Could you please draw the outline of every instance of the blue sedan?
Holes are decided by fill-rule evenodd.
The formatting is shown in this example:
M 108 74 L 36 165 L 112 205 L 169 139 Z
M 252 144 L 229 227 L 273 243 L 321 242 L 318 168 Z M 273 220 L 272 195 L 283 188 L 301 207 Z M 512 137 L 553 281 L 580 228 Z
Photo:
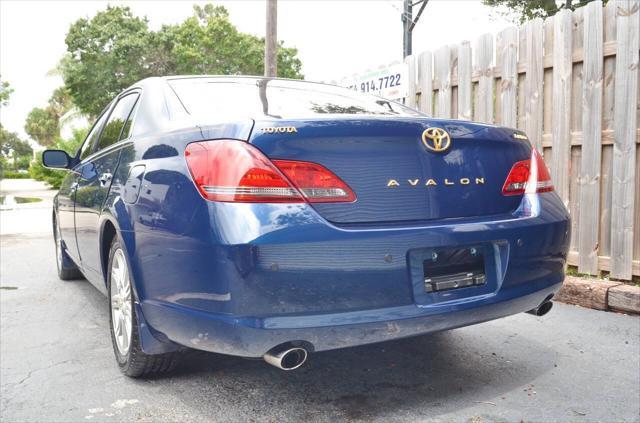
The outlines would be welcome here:
M 53 149 L 42 154 L 45 166 L 69 170 L 55 199 L 52 218 L 59 278 L 64 280 L 84 277 L 109 298 L 111 335 L 117 364 L 126 375 L 136 377 L 171 370 L 181 352 L 189 348 L 246 357 L 263 357 L 267 362 L 287 371 L 300 367 L 311 353 L 396 339 L 465 326 L 527 311 L 541 316 L 550 310 L 552 298 L 562 284 L 570 236 L 568 212 L 555 192 L 543 160 L 521 131 L 479 123 L 431 118 L 395 102 L 333 86 L 309 82 L 251 77 L 183 76 L 145 79 L 121 93 L 102 112 L 76 155 Z

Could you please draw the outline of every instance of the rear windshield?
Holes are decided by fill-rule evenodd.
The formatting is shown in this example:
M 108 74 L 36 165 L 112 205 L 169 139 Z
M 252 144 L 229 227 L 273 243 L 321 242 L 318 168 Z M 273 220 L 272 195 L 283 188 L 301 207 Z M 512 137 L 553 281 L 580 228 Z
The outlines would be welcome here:
M 267 116 L 286 119 L 333 115 L 378 115 L 401 116 L 423 116 L 417 112 L 401 105 L 375 96 L 360 93 L 344 88 L 321 84 L 298 81 L 259 79 L 254 79 L 226 81 L 212 78 L 193 78 L 168 81 L 190 115 L 207 118 L 239 119 L 249 117 Z

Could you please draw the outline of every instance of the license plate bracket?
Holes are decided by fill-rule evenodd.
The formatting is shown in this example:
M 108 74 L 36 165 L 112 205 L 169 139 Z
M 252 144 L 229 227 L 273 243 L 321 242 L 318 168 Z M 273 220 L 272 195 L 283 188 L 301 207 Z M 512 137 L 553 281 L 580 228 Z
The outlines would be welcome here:
M 432 249 L 430 256 L 423 258 L 424 291 L 428 293 L 456 290 L 459 289 L 484 286 L 486 282 L 484 249 L 482 246 L 475 245 L 462 247 Z

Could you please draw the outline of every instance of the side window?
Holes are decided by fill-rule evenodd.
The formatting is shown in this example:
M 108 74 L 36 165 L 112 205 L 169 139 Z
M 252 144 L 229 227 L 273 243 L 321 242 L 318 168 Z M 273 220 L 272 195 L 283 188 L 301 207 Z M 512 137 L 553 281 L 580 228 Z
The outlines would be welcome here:
M 98 144 L 98 150 L 101 150 L 115 143 L 121 139 L 128 138 L 131 126 L 132 112 L 140 93 L 133 93 L 125 96 L 120 99 L 113 109 L 105 126 L 99 141 Z
M 104 122 L 108 115 L 109 106 L 107 106 L 98 119 L 94 124 L 90 132 L 87 136 L 83 144 L 80 149 L 79 154 L 80 160 L 84 160 L 88 155 L 90 155 L 93 149 L 92 146 L 94 146 L 97 138 L 99 135 Z

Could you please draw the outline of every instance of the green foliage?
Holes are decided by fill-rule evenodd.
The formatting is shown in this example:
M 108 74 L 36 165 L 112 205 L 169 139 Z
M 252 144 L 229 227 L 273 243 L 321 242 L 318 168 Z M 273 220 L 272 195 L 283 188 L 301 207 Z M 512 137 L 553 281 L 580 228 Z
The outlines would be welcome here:
M 239 32 L 235 26 L 230 22 L 228 12 L 224 7 L 208 4 L 204 6 L 194 6 L 194 16 L 187 19 L 180 25 L 168 26 L 163 27 L 158 34 L 164 45 L 170 47 L 170 55 L 174 60 L 173 69 L 166 69 L 172 73 L 179 74 L 222 74 L 226 75 L 245 74 L 255 75 L 263 74 L 264 64 L 264 39 L 252 35 Z M 278 75 L 282 77 L 301 78 L 301 62 L 296 56 L 298 51 L 293 48 L 284 48 L 281 42 L 278 52 Z
M 27 179 L 31 176 L 27 173 L 18 172 L 17 170 L 21 170 L 29 168 L 30 157 L 26 156 L 18 157 L 13 163 L 9 163 L 8 158 L 0 154 L 0 179 L 6 178 L 7 179 Z
M 113 143 L 118 140 L 118 138 L 122 129 L 126 122 L 117 118 L 112 118 L 104 127 L 100 136 L 99 148 Z
M 559 4 L 554 0 L 482 0 L 482 4 L 493 7 L 501 7 L 505 10 L 502 14 L 520 23 L 536 18 L 546 18 L 554 15 L 563 9 L 567 9 L 574 10 L 585 5 L 594 0 L 564 0 Z M 603 0 L 603 4 L 606 4 L 607 0 Z
M 10 87 L 10 84 L 6 81 L 2 81 L 0 78 L 0 106 L 6 106 L 10 97 L 14 90 Z
M 41 145 L 47 147 L 52 145 L 55 143 L 55 139 L 59 136 L 59 122 L 58 118 L 50 108 L 33 108 L 26 117 L 24 129 L 26 133 L 33 139 Z
M 30 166 L 32 160 L 32 156 L 30 155 L 23 155 L 16 158 L 15 159 L 14 164 L 14 168 L 20 170 L 28 170 Z
M 35 108 L 31 110 L 26 119 L 24 128 L 28 135 L 42 146 L 48 147 L 53 145 L 60 134 L 60 121 L 63 115 L 73 108 L 73 104 L 72 99 L 66 87 L 59 87 L 53 93 L 46 108 Z
M 2 160 L 0 163 L 2 169 L 6 171 L 10 170 L 27 169 L 32 157 L 33 151 L 29 143 L 19 138 L 19 136 L 15 133 L 7 131 L 0 123 L 0 157 Z M 9 158 L 13 159 L 11 164 L 9 162 Z
M 45 168 L 42 164 L 42 153 L 38 153 L 36 160 L 30 163 L 29 173 L 33 179 L 34 179 L 46 182 L 54 188 L 59 188 L 62 181 L 66 175 L 67 170 L 58 170 Z M 58 138 L 56 142 L 51 148 L 54 149 L 58 149 L 66 151 L 70 156 L 75 157 L 79 148 L 86 137 L 89 128 L 74 130 L 72 138 L 65 140 Z
M 0 170 L 0 179 L 30 179 L 31 177 L 29 173 L 24 173 L 8 170 L 4 171 Z
M 108 6 L 106 10 L 99 12 L 91 19 L 80 19 L 71 25 L 65 40 L 68 53 L 62 62 L 60 68 L 65 84 L 75 103 L 82 112 L 96 116 L 118 92 L 140 79 L 149 75 L 145 65 L 149 31 L 146 19 L 135 17 L 128 7 L 114 7 Z
M 0 156 L 0 179 L 1 179 L 6 171 L 7 171 L 8 163 L 7 159 L 3 156 Z
M 21 140 L 17 134 L 7 131 L 0 123 L 0 153 L 5 157 L 9 157 L 32 156 L 33 151 L 28 142 Z
M 264 39 L 241 32 L 230 22 L 228 12 L 224 7 L 209 4 L 202 6 L 194 6 L 194 15 L 177 25 L 165 25 L 157 31 L 149 30 L 146 19 L 134 16 L 128 7 L 108 7 L 90 19 L 80 19 L 71 26 L 66 39 L 68 53 L 60 64 L 60 69 L 67 88 L 74 102 L 82 112 L 95 116 L 118 93 L 131 84 L 146 77 L 176 74 L 223 74 L 227 75 L 246 74 L 261 75 L 264 68 Z M 300 61 L 295 48 L 285 48 L 281 42 L 278 54 L 278 76 L 292 78 L 302 78 Z
M 48 102 L 48 109 L 59 119 L 75 106 L 69 93 L 67 88 L 63 86 L 55 89 Z

